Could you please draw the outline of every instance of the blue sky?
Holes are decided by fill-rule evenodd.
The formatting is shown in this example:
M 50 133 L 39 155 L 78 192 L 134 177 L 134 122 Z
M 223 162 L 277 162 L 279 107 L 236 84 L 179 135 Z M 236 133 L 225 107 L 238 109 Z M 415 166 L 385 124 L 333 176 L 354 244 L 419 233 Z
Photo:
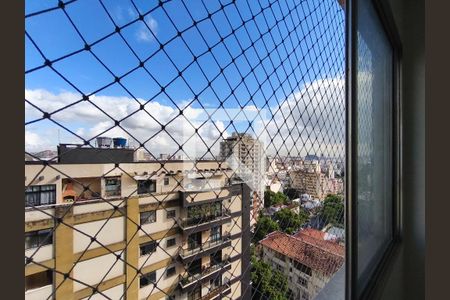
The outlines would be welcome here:
M 52 61 L 92 44 L 110 34 L 119 26 L 128 46 L 118 34 L 114 34 L 92 46 L 90 51 L 84 51 L 53 63 L 53 67 L 73 84 L 74 88 L 48 67 L 33 70 L 43 65 L 45 59 L 25 36 L 26 100 L 50 112 L 81 99 L 82 95 L 95 95 L 105 111 L 118 118 L 137 110 L 138 103 L 152 103 L 144 117 L 163 123 L 169 121 L 179 108 L 188 105 L 193 111 L 193 122 L 197 121 L 195 111 L 204 107 L 214 111 L 221 103 L 236 114 L 244 107 L 250 111 L 254 106 L 261 108 L 267 103 L 265 114 L 269 119 L 275 117 L 278 106 L 293 94 L 310 95 L 310 101 L 321 101 L 307 86 L 317 80 L 342 79 L 344 62 L 344 18 L 342 10 L 335 0 L 298 2 L 293 0 L 277 1 L 269 8 L 267 1 L 237 1 L 231 4 L 227 1 L 170 1 L 158 8 L 158 1 L 128 0 L 115 1 L 79 0 L 67 5 L 65 9 L 76 29 L 61 9 L 25 18 L 26 30 L 48 60 Z M 87 139 L 109 127 L 107 121 L 99 117 L 96 123 L 95 106 L 84 104 L 83 112 L 76 110 L 82 105 L 76 105 L 65 111 L 54 115 L 54 119 Z M 44 148 L 57 143 L 55 129 L 61 142 L 77 142 L 77 138 L 48 121 L 39 121 L 26 126 L 30 149 Z M 26 1 L 26 15 L 57 5 L 57 1 L 41 1 Z M 211 144 L 223 133 L 222 129 L 229 125 L 229 120 L 219 120 L 208 129 Z M 28 105 L 26 109 L 26 122 L 40 118 L 42 114 Z M 337 91 L 320 97 L 340 97 L 340 88 L 332 87 Z M 104 87 L 113 82 L 115 76 L 122 77 L 123 88 L 117 83 Z M 130 131 L 139 127 L 140 119 L 129 123 Z M 138 140 L 147 140 L 152 134 L 139 132 Z M 139 68 L 124 77 L 127 72 L 139 66 L 140 61 L 145 61 L 145 69 Z M 241 122 L 236 129 L 248 128 L 248 122 Z M 156 124 L 141 124 L 139 130 L 145 132 L 145 127 Z M 184 121 L 173 126 L 191 126 Z M 260 32 L 267 32 L 268 28 L 273 28 L 261 38 Z M 92 109 L 92 118 L 84 114 Z M 174 39 L 178 30 L 183 36 Z M 32 141 L 36 140 L 42 143 L 42 148 Z M 138 20 L 139 14 L 145 15 L 144 20 Z M 288 81 L 281 83 L 291 71 Z M 118 113 L 115 108 L 123 109 L 123 114 Z M 160 50 L 160 44 L 165 44 L 164 51 Z M 192 63 L 194 56 L 198 56 L 197 62 Z M 125 134 L 111 131 L 106 134 Z M 197 26 L 189 28 L 195 20 Z M 165 87 L 165 93 L 161 93 L 161 86 Z M 168 148 L 175 146 L 170 140 Z M 105 66 L 96 60 L 94 53 Z M 70 113 L 81 116 L 75 119 Z M 219 11 L 221 2 L 225 9 Z M 178 77 L 181 69 L 183 78 Z M 196 96 L 198 101 L 191 102 Z

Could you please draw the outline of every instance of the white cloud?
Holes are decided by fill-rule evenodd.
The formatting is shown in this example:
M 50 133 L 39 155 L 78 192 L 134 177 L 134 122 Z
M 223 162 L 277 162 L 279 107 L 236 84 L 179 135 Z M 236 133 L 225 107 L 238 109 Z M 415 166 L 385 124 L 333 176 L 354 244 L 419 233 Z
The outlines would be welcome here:
M 146 147 L 156 156 L 160 153 L 174 154 L 178 149 L 178 144 L 186 143 L 183 148 L 191 157 L 204 155 L 210 146 L 214 156 L 218 154 L 220 144 L 216 141 L 226 137 L 233 131 L 233 126 L 224 131 L 229 120 L 225 111 L 215 112 L 211 121 L 203 110 L 189 106 L 185 106 L 183 116 L 179 116 L 177 108 L 153 100 L 145 105 L 145 111 L 139 110 L 140 104 L 144 103 L 144 99 L 135 100 L 127 97 L 98 96 L 90 97 L 92 102 L 116 120 L 122 120 L 120 124 L 125 130 L 115 126 L 114 121 L 88 102 L 80 102 L 52 115 L 52 119 L 64 125 L 86 139 L 90 139 L 100 134 L 113 137 L 120 136 L 127 138 L 136 145 L 145 142 Z M 332 156 L 343 155 L 345 138 L 345 87 L 343 79 L 321 79 L 306 85 L 299 91 L 291 95 L 278 106 L 259 112 L 255 106 L 244 107 L 247 118 L 254 120 L 251 134 L 259 136 L 269 154 L 274 154 L 277 149 L 282 156 L 292 149 L 291 155 L 322 154 Z M 82 97 L 74 93 L 64 92 L 57 94 L 41 89 L 25 91 L 25 98 L 48 113 L 75 103 Z M 34 150 L 52 145 L 56 146 L 58 141 L 54 134 L 47 134 L 44 129 L 39 129 L 39 123 L 34 123 L 33 128 L 27 128 L 26 139 L 26 147 Z M 29 105 L 26 105 L 26 120 L 39 119 L 43 115 Z M 239 108 L 226 110 L 230 116 L 238 116 L 245 125 L 246 118 Z M 60 137 L 63 143 L 82 142 L 66 132 Z M 205 122 L 198 132 L 202 139 L 195 133 L 195 129 Z M 166 125 L 162 132 L 160 124 Z M 188 103 L 183 100 L 176 103 Z
M 138 41 L 143 42 L 152 42 L 157 34 L 158 30 L 158 24 L 156 20 L 150 16 L 147 16 L 145 20 L 145 24 L 141 23 L 139 28 L 136 33 L 136 37 Z

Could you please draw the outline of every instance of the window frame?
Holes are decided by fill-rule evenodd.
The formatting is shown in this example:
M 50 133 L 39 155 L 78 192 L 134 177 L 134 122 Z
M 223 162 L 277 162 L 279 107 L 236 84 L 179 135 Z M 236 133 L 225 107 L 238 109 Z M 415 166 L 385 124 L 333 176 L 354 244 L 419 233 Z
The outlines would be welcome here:
M 171 219 L 176 218 L 176 210 L 174 209 L 170 210 L 167 210 L 166 213 L 166 219 Z M 173 213 L 173 216 L 169 216 L 169 213 Z
M 156 191 L 156 187 L 157 183 L 156 180 L 146 179 L 148 180 L 137 180 L 137 195 L 146 195 L 157 192 Z M 144 190 L 143 187 L 144 184 L 147 184 L 147 182 L 150 186 Z M 155 187 L 152 189 L 150 189 L 151 186 Z
M 25 242 L 25 251 L 31 249 L 39 248 L 48 245 L 52 245 L 53 243 L 53 229 L 41 229 L 43 230 L 38 230 L 25 233 L 25 239 L 26 239 L 28 235 L 30 237 L 36 239 L 38 244 L 36 247 L 28 247 L 28 249 Z M 52 236 L 48 237 L 48 235 L 50 232 Z M 41 243 L 44 242 L 43 244 Z
M 176 266 L 171 266 L 169 267 L 168 267 L 165 273 L 166 273 L 166 278 L 172 277 L 172 276 L 176 275 Z M 169 271 L 172 271 L 173 269 L 173 273 L 171 274 L 169 274 Z
M 112 177 L 105 177 L 104 182 L 104 191 L 105 197 L 109 198 L 110 197 L 120 197 L 121 195 L 121 177 L 119 176 L 114 176 Z M 107 190 L 107 186 L 116 186 L 117 189 L 119 190 L 112 193 L 111 192 Z M 112 181 L 115 180 L 117 184 L 113 185 L 108 185 L 107 183 L 108 181 Z
M 402 137 L 401 133 L 402 125 L 401 88 L 400 90 L 402 47 L 401 42 L 389 4 L 384 0 L 345 0 L 346 20 L 346 118 L 346 180 L 345 184 L 346 210 L 345 230 L 346 242 L 345 250 L 347 259 L 345 261 L 345 298 L 349 300 L 371 299 L 377 286 L 383 284 L 381 275 L 385 272 L 388 266 L 399 247 L 402 233 L 402 217 L 401 213 L 402 201 L 401 184 L 402 156 Z M 357 153 L 357 145 L 353 138 L 357 132 L 357 120 L 356 116 L 357 106 L 353 104 L 357 101 L 358 50 L 357 45 L 358 21 L 358 2 L 367 1 L 372 7 L 392 48 L 393 61 L 392 72 L 392 182 L 392 238 L 387 248 L 374 268 L 369 280 L 359 296 L 357 293 L 358 277 L 358 218 L 356 200 L 356 185 L 355 180 L 357 172 L 357 164 L 352 163 Z
M 25 188 L 25 207 L 42 206 L 48 205 L 52 205 L 56 204 L 56 195 L 57 195 L 56 191 L 57 187 L 56 184 L 47 184 L 43 185 L 30 185 L 26 187 Z M 42 204 L 42 193 L 51 193 L 52 191 L 53 198 L 51 202 L 49 203 Z M 38 204 L 29 205 L 28 203 L 30 203 L 27 199 L 27 195 L 31 195 L 30 194 L 36 195 Z M 47 190 L 43 190 L 42 187 L 52 187 L 52 189 Z M 34 189 L 34 188 L 39 190 L 33 191 L 27 191 L 27 189 Z
M 149 210 L 151 211 L 140 212 L 139 219 L 140 217 L 140 225 L 152 224 L 157 222 L 157 210 Z M 143 220 L 150 220 L 149 219 L 149 217 L 147 217 L 144 219 L 142 216 L 146 214 L 151 214 L 153 213 L 154 215 L 154 220 L 149 222 L 143 222 Z
M 176 246 L 176 238 L 174 237 L 172 238 L 168 238 L 166 241 L 166 248 L 168 249 Z M 173 245 L 169 245 L 169 241 L 172 241 L 173 239 L 174 243 Z
M 152 271 L 143 275 L 139 278 L 139 288 L 142 288 L 151 284 L 153 284 L 157 281 L 156 274 L 156 270 L 154 271 Z M 153 277 L 154 275 L 155 279 L 153 280 L 152 280 L 148 278 Z M 143 285 L 143 281 L 148 281 L 144 284 Z
M 140 245 L 139 248 L 140 257 L 147 255 L 149 255 L 157 251 L 158 244 L 157 241 L 151 241 Z M 149 248 L 154 250 L 148 251 L 150 252 L 145 252 L 144 250 Z M 144 252 L 146 253 L 143 253 Z

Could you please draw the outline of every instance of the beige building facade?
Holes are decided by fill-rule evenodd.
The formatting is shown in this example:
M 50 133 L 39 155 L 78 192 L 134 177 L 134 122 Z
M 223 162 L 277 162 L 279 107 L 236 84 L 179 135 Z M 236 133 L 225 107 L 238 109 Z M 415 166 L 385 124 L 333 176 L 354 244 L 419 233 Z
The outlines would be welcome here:
M 167 161 L 163 166 L 158 162 L 107 164 L 50 164 L 44 168 L 41 164 L 25 164 L 25 279 L 26 283 L 25 298 L 30 300 L 45 299 L 52 295 L 57 299 L 121 299 L 241 299 L 242 286 L 249 283 L 240 275 L 248 266 L 248 259 L 243 259 L 244 228 L 248 228 L 249 208 L 243 206 L 242 185 L 228 185 L 226 175 L 231 169 L 212 161 L 189 162 L 183 161 Z

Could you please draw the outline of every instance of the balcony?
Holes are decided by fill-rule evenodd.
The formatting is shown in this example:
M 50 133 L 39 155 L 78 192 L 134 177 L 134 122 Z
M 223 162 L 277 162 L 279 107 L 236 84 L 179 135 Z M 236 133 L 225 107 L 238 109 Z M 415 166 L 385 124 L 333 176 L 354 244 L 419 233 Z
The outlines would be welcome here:
M 214 241 L 208 241 L 200 245 L 198 245 L 194 248 L 189 249 L 185 249 L 181 248 L 179 252 L 179 255 L 183 263 L 188 263 L 192 261 L 196 258 L 201 256 L 205 256 L 215 252 L 218 250 L 231 246 L 231 236 L 228 234 L 223 236 L 219 239 Z
M 209 281 L 212 277 L 216 277 L 231 269 L 231 263 L 227 257 L 221 262 L 217 264 L 209 266 L 205 268 L 199 273 L 190 275 L 188 274 L 184 276 L 180 276 L 179 283 L 180 287 L 183 292 L 188 292 L 197 286 L 201 285 L 201 284 Z
M 231 213 L 229 209 L 222 209 L 221 214 L 215 215 L 211 215 L 199 217 L 183 218 L 178 221 L 178 225 L 183 231 L 187 235 L 208 229 L 214 226 L 220 225 L 227 222 L 227 221 L 231 220 Z
M 199 299 L 202 300 L 211 300 L 218 299 L 218 296 L 221 296 L 229 294 L 231 291 L 231 287 L 229 283 L 226 283 L 226 284 L 219 286 L 212 290 L 204 296 Z
M 231 198 L 232 193 L 229 186 L 221 186 L 210 189 L 190 190 L 180 191 L 180 198 L 182 202 L 183 207 L 187 207 L 199 204 L 215 202 L 216 201 L 225 200 Z

